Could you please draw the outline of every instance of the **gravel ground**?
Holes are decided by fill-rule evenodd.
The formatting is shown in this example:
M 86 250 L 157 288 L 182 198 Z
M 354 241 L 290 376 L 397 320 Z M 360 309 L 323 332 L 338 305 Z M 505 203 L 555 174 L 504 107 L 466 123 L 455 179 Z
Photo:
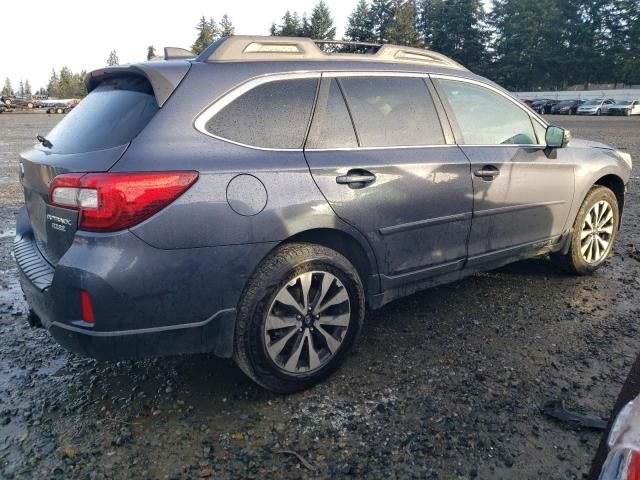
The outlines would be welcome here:
M 268 393 L 249 382 L 231 362 L 204 355 L 134 362 L 101 363 L 68 354 L 42 330 L 28 328 L 11 250 L 14 217 L 22 198 L 17 177 L 17 153 L 60 120 L 60 115 L 0 115 L 0 478 L 327 478 L 348 476 L 378 478 L 503 478 L 562 479 L 583 478 L 601 437 L 597 432 L 569 428 L 540 414 L 546 400 L 561 399 L 576 410 L 607 417 L 640 345 L 638 315 L 640 308 L 640 263 L 629 254 L 630 245 L 640 248 L 640 203 L 638 166 L 634 172 L 619 240 L 609 263 L 592 277 L 572 277 L 555 270 L 545 258 L 526 261 L 399 300 L 368 316 L 368 326 L 359 347 L 334 377 L 307 392 L 284 397 Z M 589 118 L 557 117 L 552 120 L 571 129 L 575 136 L 603 141 L 627 150 L 640 162 L 640 118 Z

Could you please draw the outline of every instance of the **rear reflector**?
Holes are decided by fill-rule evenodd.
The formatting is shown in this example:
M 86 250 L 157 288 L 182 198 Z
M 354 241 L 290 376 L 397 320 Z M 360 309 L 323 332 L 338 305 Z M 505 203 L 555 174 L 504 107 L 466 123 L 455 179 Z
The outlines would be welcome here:
M 89 294 L 85 291 L 81 291 L 80 295 L 81 297 L 81 301 L 82 319 L 84 322 L 93 324 L 95 322 L 93 309 L 91 301 Z
M 65 174 L 55 177 L 49 189 L 49 204 L 79 210 L 78 228 L 82 230 L 101 232 L 111 232 L 129 228 L 147 219 L 174 201 L 196 182 L 198 176 L 197 172 L 185 171 L 187 172 L 154 172 Z

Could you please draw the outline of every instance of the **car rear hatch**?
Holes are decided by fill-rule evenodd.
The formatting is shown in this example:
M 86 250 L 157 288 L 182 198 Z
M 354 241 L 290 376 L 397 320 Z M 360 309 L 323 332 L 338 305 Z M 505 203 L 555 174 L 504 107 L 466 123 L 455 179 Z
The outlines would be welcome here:
M 77 210 L 52 205 L 49 196 L 50 185 L 56 176 L 66 173 L 106 172 L 118 161 L 127 149 L 132 139 L 138 135 L 168 98 L 166 82 L 160 82 L 161 98 L 155 95 L 153 84 L 143 72 L 124 68 L 117 68 L 110 70 L 101 70 L 88 77 L 89 95 L 51 131 L 41 143 L 20 154 L 20 174 L 25 196 L 25 203 L 33 233 L 33 238 L 38 249 L 47 262 L 55 266 L 73 242 L 78 222 Z

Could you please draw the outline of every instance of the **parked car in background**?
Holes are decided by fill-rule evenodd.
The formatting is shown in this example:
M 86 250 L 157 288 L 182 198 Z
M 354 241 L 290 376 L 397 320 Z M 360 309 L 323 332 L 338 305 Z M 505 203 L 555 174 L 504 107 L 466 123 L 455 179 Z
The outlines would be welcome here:
M 636 115 L 640 115 L 640 98 L 635 100 L 628 100 L 622 101 L 611 106 L 608 111 L 608 115 L 622 115 L 627 116 Z
M 520 99 L 521 102 L 528 106 L 531 106 L 533 104 L 533 100 L 527 99 Z
M 31 98 L 22 97 L 18 97 L 2 96 L 0 99 L 1 103 L 9 107 L 18 107 L 31 109 L 38 106 L 38 101 Z
M 553 106 L 550 113 L 553 114 L 563 114 L 572 115 L 576 114 L 577 108 L 585 102 L 582 100 L 564 100 Z
M 309 38 L 229 36 L 216 41 L 196 58 L 105 67 L 88 75 L 88 96 L 50 132 L 19 157 L 25 205 L 18 211 L 14 252 L 32 323 L 43 325 L 66 349 L 104 359 L 210 352 L 234 360 L 251 379 L 271 390 L 284 393 L 309 388 L 338 369 L 362 329 L 366 312 L 420 290 L 529 257 L 549 254 L 565 270 L 586 276 L 606 263 L 617 235 L 632 164 L 630 155 L 598 142 L 573 139 L 568 131 L 551 125 L 503 89 L 438 53 L 403 46 L 381 45 L 375 53 L 328 55 Z
M 579 106 L 576 112 L 579 115 L 595 115 L 599 116 L 608 113 L 609 108 L 616 103 L 614 99 L 593 99 L 586 101 L 583 105 Z
M 551 109 L 557 104 L 558 104 L 558 100 L 547 99 L 547 100 L 537 101 L 532 104 L 532 108 L 539 114 L 547 114 L 551 113 Z

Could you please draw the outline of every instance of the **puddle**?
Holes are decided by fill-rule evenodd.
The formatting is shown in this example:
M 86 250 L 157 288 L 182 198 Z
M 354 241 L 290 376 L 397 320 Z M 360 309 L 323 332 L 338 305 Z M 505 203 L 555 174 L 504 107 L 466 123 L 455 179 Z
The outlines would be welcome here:
M 0 230 L 0 239 L 3 238 L 14 237 L 16 233 L 15 227 L 11 229 L 5 230 Z M 0 182 L 1 184 L 1 180 Z

